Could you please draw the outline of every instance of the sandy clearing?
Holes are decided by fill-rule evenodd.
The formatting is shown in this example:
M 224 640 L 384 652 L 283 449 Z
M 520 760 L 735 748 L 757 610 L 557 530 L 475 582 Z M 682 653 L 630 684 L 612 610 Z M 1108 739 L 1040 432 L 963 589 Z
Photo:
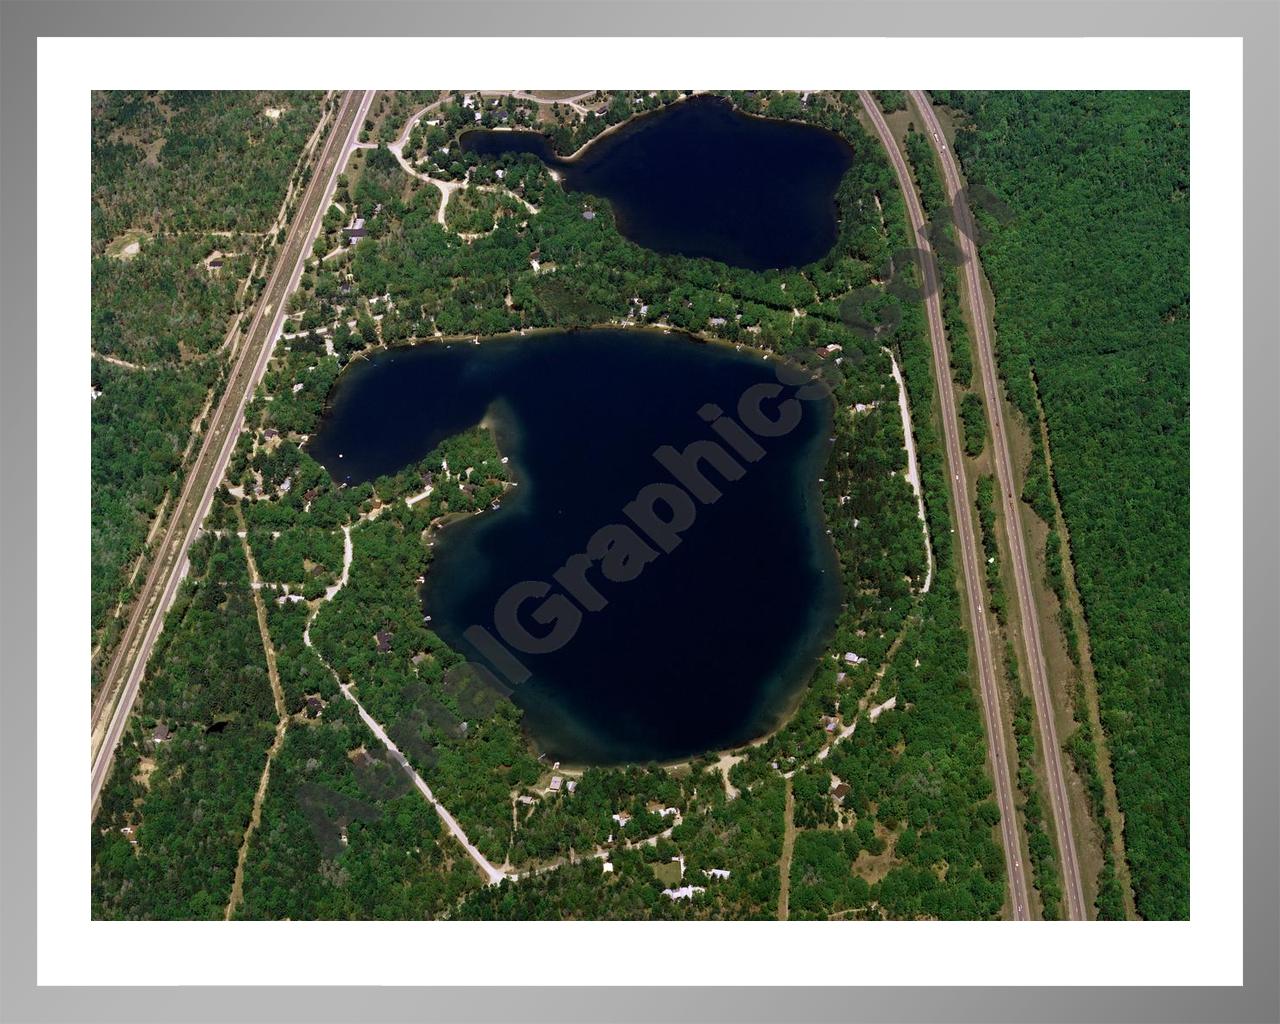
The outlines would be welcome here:
M 898 402 L 901 416 L 908 461 L 906 477 L 917 499 L 918 517 L 921 523 L 927 558 L 927 575 L 920 592 L 926 593 L 930 590 L 934 569 L 934 561 L 924 504 L 908 398 L 904 380 L 894 354 L 889 348 L 884 349 L 891 361 L 891 371 L 898 388 Z

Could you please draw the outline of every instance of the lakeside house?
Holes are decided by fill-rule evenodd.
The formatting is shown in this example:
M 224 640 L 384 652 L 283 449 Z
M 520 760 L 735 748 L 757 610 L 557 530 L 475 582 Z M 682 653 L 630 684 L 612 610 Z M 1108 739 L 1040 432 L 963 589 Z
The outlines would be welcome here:
M 376 648 L 379 653 L 386 653 L 390 651 L 394 633 L 386 629 L 384 629 L 375 634 Z

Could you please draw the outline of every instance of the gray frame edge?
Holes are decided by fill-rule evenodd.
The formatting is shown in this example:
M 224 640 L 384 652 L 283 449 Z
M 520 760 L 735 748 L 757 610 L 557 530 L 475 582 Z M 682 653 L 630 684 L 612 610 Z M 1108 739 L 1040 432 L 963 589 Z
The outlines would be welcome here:
M 1280 724 L 1280 685 L 1277 681 L 1280 561 L 1276 524 L 1280 519 L 1280 402 L 1280 334 L 1273 288 L 1280 275 L 1277 126 L 1280 122 L 1280 7 L 1272 0 L 1082 3 L 831 2 L 654 3 L 640 17 L 625 3 L 415 2 L 374 0 L 356 6 L 330 2 L 220 0 L 183 4 L 112 0 L 43 3 L 0 0 L 0 292 L 5 313 L 0 323 L 0 646 L 4 678 L 0 724 L 0 893 L 0 1019 L 18 1021 L 420 1020 L 427 1019 L 595 1021 L 608 1020 L 975 1020 L 1275 1021 L 1280 1014 L 1280 765 L 1275 734 Z M 36 39 L 41 36 L 216 35 L 356 36 L 385 34 L 392 25 L 406 35 L 646 35 L 1055 36 L 1239 36 L 1245 40 L 1244 466 L 1245 747 L 1244 986 L 1240 988 L 587 988 L 198 987 L 175 990 L 159 1001 L 149 987 L 35 987 L 35 604 L 35 446 L 35 111 Z

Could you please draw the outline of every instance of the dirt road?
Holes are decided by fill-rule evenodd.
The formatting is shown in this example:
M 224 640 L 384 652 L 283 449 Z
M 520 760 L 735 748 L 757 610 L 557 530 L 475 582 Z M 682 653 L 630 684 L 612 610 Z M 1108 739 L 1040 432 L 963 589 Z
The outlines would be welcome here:
M 789 884 L 796 832 L 794 824 L 794 796 L 792 779 L 788 776 L 785 781 L 784 830 L 783 842 L 779 865 L 779 897 L 777 909 L 777 920 L 789 920 Z
M 1026 656 L 1046 768 L 1047 783 L 1063 874 L 1068 916 L 1073 920 L 1088 919 L 1072 826 L 1065 773 L 1056 727 L 1022 521 L 1019 496 L 1016 492 L 1002 405 L 1003 389 L 997 376 L 989 316 L 980 281 L 975 226 L 967 202 L 956 200 L 964 185 L 959 169 L 927 94 L 914 90 L 910 95 L 943 168 L 946 190 L 956 218 L 958 243 L 963 263 L 962 279 L 973 323 L 975 348 L 986 394 L 988 419 L 1017 594 Z
M 91 726 L 91 816 L 94 811 L 137 695 L 152 647 L 187 568 L 187 551 L 207 513 L 238 439 L 247 402 L 264 371 L 284 319 L 289 294 L 295 289 L 333 192 L 338 174 L 355 143 L 375 93 L 370 91 L 346 93 L 258 304 L 226 388 L 177 501 L 147 577 L 135 603 L 93 710 Z
M 1015 920 L 1029 920 L 1028 886 L 1022 857 L 1004 725 L 988 621 L 983 611 L 984 575 L 975 531 L 957 415 L 939 293 L 937 268 L 929 240 L 925 218 L 909 169 L 871 93 L 858 93 L 864 108 L 889 157 L 906 203 L 919 258 L 948 466 L 957 543 L 961 557 L 963 579 L 969 607 L 988 744 L 988 759 L 1000 815 L 1000 829 L 1008 876 L 1011 912 Z

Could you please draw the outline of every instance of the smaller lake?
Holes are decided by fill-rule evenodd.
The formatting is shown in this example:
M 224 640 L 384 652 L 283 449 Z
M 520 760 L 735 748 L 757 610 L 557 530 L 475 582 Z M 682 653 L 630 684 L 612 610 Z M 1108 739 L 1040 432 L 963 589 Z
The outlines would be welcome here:
M 835 194 L 842 178 L 852 165 L 852 150 L 839 136 L 816 126 L 747 116 L 719 98 L 697 97 L 642 116 L 589 144 L 575 159 L 557 157 L 546 137 L 535 132 L 476 129 L 462 134 L 461 149 L 474 154 L 530 153 L 561 174 L 566 189 L 602 197 L 611 203 L 622 235 L 657 252 L 707 258 L 752 270 L 803 266 L 824 257 L 834 244 L 838 230 Z
M 573 593 L 556 573 L 604 528 L 634 523 L 624 511 L 647 486 L 676 479 L 654 453 L 665 444 L 685 454 L 691 444 L 719 439 L 702 414 L 710 402 L 738 420 L 741 397 L 755 387 L 777 388 L 773 360 L 656 331 L 599 329 L 393 349 L 352 365 L 341 379 L 309 451 L 337 480 L 359 483 L 418 462 L 439 442 L 490 417 L 520 482 L 497 509 L 450 525 L 438 535 L 422 598 L 433 629 L 467 658 L 502 669 L 464 635 L 476 624 L 506 638 L 496 608 L 509 588 L 527 581 L 550 584 L 551 594 Z M 558 649 L 518 655 L 533 675 L 513 690 L 538 749 L 576 764 L 670 760 L 739 744 L 770 730 L 791 706 L 831 633 L 840 599 L 837 565 L 824 527 L 817 483 L 830 449 L 831 402 L 823 399 L 799 402 L 794 425 L 782 435 L 759 439 L 765 452 L 730 481 L 704 461 L 701 469 L 721 496 L 702 503 L 670 551 L 657 551 L 632 579 L 606 578 L 603 562 L 589 573 L 606 606 L 585 611 L 571 640 Z M 547 634 L 539 600 L 527 600 L 519 615 L 533 634 Z M 795 390 L 790 388 L 763 404 L 770 416 Z

